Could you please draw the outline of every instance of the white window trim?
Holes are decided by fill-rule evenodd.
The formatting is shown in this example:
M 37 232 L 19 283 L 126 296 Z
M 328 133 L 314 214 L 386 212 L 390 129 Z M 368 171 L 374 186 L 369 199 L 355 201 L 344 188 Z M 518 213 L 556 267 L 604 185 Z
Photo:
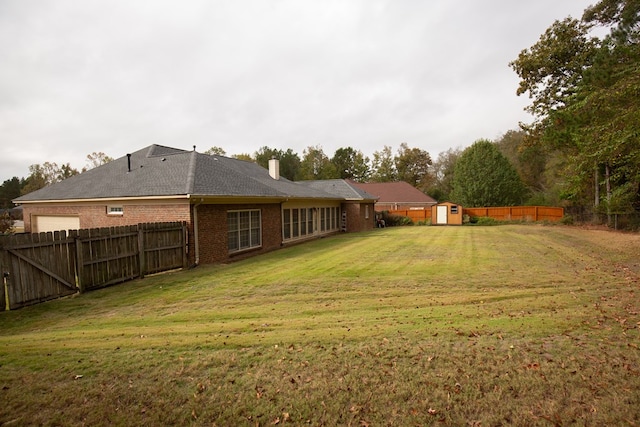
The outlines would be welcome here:
M 282 236 L 283 242 L 287 243 L 335 233 L 342 229 L 342 225 L 340 220 L 342 212 L 340 206 L 323 206 L 301 205 L 295 205 L 282 208 L 281 212 L 282 222 Z M 297 217 L 298 221 L 294 221 L 294 210 L 298 211 Z M 306 220 L 303 226 L 303 216 Z M 285 221 L 288 216 L 289 222 Z M 305 214 L 301 213 L 305 210 Z
M 124 213 L 124 209 L 122 205 L 108 205 L 106 209 L 107 209 L 107 215 L 112 216 L 122 216 Z
M 243 209 L 239 210 L 231 210 L 227 211 L 227 233 L 229 233 L 228 228 L 228 214 L 233 213 L 250 212 L 249 227 L 249 236 L 251 239 L 251 217 L 253 213 L 257 213 L 259 217 L 259 243 L 255 244 L 251 244 L 245 248 L 240 248 L 234 249 L 228 248 L 228 244 L 227 242 L 228 253 L 233 254 L 240 253 L 245 251 L 254 250 L 262 247 L 263 234 L 262 219 L 262 213 L 260 209 Z M 236 231 L 240 234 L 240 228 Z

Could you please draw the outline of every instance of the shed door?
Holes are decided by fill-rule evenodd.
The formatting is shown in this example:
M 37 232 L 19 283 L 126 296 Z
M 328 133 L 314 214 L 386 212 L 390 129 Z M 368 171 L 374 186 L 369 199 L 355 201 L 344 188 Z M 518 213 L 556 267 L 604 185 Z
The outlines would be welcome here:
M 80 228 L 79 216 L 35 216 L 35 232 L 45 232 L 67 230 L 75 230 Z
M 448 207 L 445 205 L 441 206 L 437 206 L 437 213 L 436 211 L 437 216 L 436 220 L 436 224 L 447 224 Z

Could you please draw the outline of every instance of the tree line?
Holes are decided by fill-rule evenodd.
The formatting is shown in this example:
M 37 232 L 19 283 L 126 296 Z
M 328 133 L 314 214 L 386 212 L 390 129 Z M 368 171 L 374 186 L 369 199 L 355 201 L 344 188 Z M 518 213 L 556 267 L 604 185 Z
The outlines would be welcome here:
M 521 126 L 526 134 L 526 146 L 534 148 L 545 155 L 555 156 L 562 165 L 563 174 L 559 178 L 562 199 L 576 206 L 590 207 L 594 215 L 606 214 L 610 221 L 613 214 L 635 214 L 636 222 L 640 205 L 640 2 L 636 0 L 602 0 L 584 11 L 581 19 L 568 18 L 555 21 L 533 46 L 522 51 L 510 65 L 520 78 L 517 94 L 527 94 L 531 100 L 528 110 L 535 118 L 533 123 Z M 602 38 L 594 36 L 596 32 L 609 33 Z
M 25 178 L 14 177 L 4 181 L 0 188 L 0 209 L 10 209 L 14 206 L 12 200 L 22 195 L 32 192 L 80 173 L 114 160 L 102 152 L 94 152 L 86 156 L 86 165 L 80 170 L 74 168 L 68 163 L 60 165 L 54 162 L 46 162 L 29 166 L 29 176 Z
M 525 130 L 519 129 L 509 131 L 495 140 L 479 139 L 467 148 L 452 148 L 439 154 L 435 161 L 425 150 L 402 143 L 397 150 L 387 144 L 380 150 L 374 152 L 371 158 L 351 147 L 337 149 L 331 158 L 325 154 L 321 146 L 309 146 L 301 157 L 291 149 L 283 150 L 263 147 L 253 154 L 234 155 L 233 157 L 256 162 L 267 169 L 270 158 L 279 158 L 281 176 L 293 180 L 307 180 L 340 178 L 353 180 L 357 182 L 387 182 L 404 181 L 439 201 L 451 201 L 471 207 L 529 205 L 541 205 L 556 206 L 565 204 L 563 198 L 563 188 L 559 179 L 565 172 L 565 164 L 559 152 L 548 152 L 537 146 L 529 145 Z M 212 147 L 205 153 L 227 155 L 223 148 Z
M 465 150 L 452 149 L 440 154 L 434 162 L 427 151 L 401 143 L 397 149 L 386 145 L 370 157 L 351 147 L 343 147 L 336 150 L 330 158 L 320 145 L 306 147 L 301 156 L 291 149 L 283 150 L 264 146 L 252 154 L 237 154 L 230 156 L 238 159 L 255 162 L 266 169 L 270 159 L 275 158 L 280 161 L 280 175 L 292 181 L 308 180 L 349 179 L 359 182 L 387 182 L 404 181 L 438 200 L 454 200 L 469 206 L 510 205 L 526 203 L 535 188 L 543 187 L 527 156 L 522 156 L 521 151 L 524 136 L 521 131 L 510 131 L 497 141 L 480 140 Z M 0 187 L 0 200 L 2 208 L 12 208 L 11 200 L 23 195 L 105 163 L 113 159 L 103 153 L 93 153 L 87 156 L 87 165 L 81 170 L 73 168 L 68 163 L 61 166 L 50 162 L 31 165 L 29 177 L 6 180 Z M 203 153 L 212 155 L 226 155 L 224 148 L 213 146 Z

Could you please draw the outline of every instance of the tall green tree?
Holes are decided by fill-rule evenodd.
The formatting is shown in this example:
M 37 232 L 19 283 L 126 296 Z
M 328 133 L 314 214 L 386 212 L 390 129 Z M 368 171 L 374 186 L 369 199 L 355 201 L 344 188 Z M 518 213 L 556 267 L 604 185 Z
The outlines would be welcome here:
M 87 165 L 83 168 L 83 172 L 87 170 L 92 169 L 112 161 L 114 159 L 102 152 L 94 152 L 87 155 L 86 158 Z
M 339 178 L 346 179 L 351 179 L 358 182 L 366 182 L 370 175 L 369 158 L 364 156 L 360 150 L 356 150 L 350 146 L 345 148 L 340 148 L 336 150 L 331 160 L 338 172 Z
M 263 167 L 268 169 L 269 160 L 273 158 L 278 159 L 280 163 L 280 175 L 290 180 L 294 180 L 298 174 L 301 162 L 300 158 L 292 149 L 288 149 L 285 151 L 264 146 L 255 152 L 254 157 L 256 162 Z
M 452 199 L 456 202 L 469 207 L 502 206 L 510 206 L 522 204 L 526 199 L 526 190 L 515 169 L 500 151 L 495 144 L 487 140 L 479 140 L 464 150 L 456 162 L 454 176 L 454 189 L 451 195 Z
M 438 158 L 433 162 L 432 167 L 433 180 L 428 188 L 426 193 L 438 201 L 450 201 L 451 199 L 450 195 L 453 190 L 453 184 L 455 163 L 456 163 L 463 150 L 460 148 L 450 148 L 449 150 L 439 153 Z
M 21 194 L 26 194 L 45 187 L 51 184 L 58 182 L 75 175 L 79 174 L 78 170 L 71 167 L 69 163 L 59 166 L 54 162 L 46 162 L 42 164 L 34 164 L 29 167 L 30 175 L 26 178 L 24 187 L 22 187 Z
M 525 142 L 526 135 L 524 131 L 520 130 L 510 130 L 496 140 L 496 144 L 500 151 L 510 162 L 515 168 L 523 182 L 531 192 L 539 192 L 544 191 L 547 187 L 547 183 L 545 180 L 545 170 L 547 166 L 548 153 L 544 148 L 539 145 L 530 145 Z
M 298 180 L 318 180 L 339 178 L 339 174 L 335 166 L 324 152 L 321 146 L 317 145 L 318 146 L 309 146 L 304 151 L 297 177 Z
M 4 211 L 6 212 L 0 212 L 0 235 L 5 234 L 10 234 L 12 229 L 13 221 L 8 211 Z
M 267 146 L 263 146 L 257 150 L 254 154 L 254 156 L 256 163 L 265 168 L 268 168 L 268 164 L 269 160 L 275 158 L 280 159 L 282 151 L 274 148 L 271 148 Z
M 397 181 L 398 176 L 391 147 L 385 145 L 383 149 L 373 152 L 371 181 L 375 182 L 392 182 Z
M 255 160 L 250 154 L 246 153 L 242 153 L 238 154 L 235 154 L 231 157 L 240 160 L 251 162 L 255 162 Z
M 426 191 L 433 177 L 430 173 L 431 169 L 432 161 L 431 157 L 428 152 L 419 148 L 410 148 L 407 143 L 402 143 L 394 159 L 396 174 L 397 172 L 397 179 L 408 183 L 422 191 Z
M 0 188 L 0 209 L 9 209 L 14 206 L 12 200 L 20 196 L 21 192 L 22 185 L 24 184 L 24 180 L 22 180 L 17 177 L 12 178 L 4 181 Z
M 578 83 L 582 80 L 582 73 L 584 69 L 592 64 L 599 40 L 588 37 L 589 26 L 578 20 L 571 18 L 567 18 L 561 21 L 555 21 L 533 46 L 520 52 L 518 58 L 509 64 L 521 78 L 517 91 L 518 96 L 528 92 L 532 102 L 525 109 L 533 114 L 539 120 L 545 118 L 549 112 L 566 106 L 570 99 L 575 95 Z
M 521 79 L 518 94 L 528 93 L 533 102 L 528 108 L 535 116 L 534 124 L 525 127 L 531 142 L 562 150 L 567 166 L 566 176 L 572 177 L 567 182 L 565 197 L 577 204 L 588 204 L 590 199 L 597 209 L 603 201 L 608 212 L 625 210 L 632 211 L 634 205 L 640 206 L 640 135 L 636 129 L 640 119 L 640 3 L 636 0 L 603 0 L 586 10 L 581 21 L 569 18 L 554 23 L 534 46 L 521 52 L 517 59 L 510 64 Z M 588 31 L 595 27 L 611 27 L 611 33 L 602 40 L 592 37 Z
M 221 147 L 217 146 L 213 146 L 203 152 L 203 154 L 214 155 L 222 156 L 226 156 L 226 151 Z

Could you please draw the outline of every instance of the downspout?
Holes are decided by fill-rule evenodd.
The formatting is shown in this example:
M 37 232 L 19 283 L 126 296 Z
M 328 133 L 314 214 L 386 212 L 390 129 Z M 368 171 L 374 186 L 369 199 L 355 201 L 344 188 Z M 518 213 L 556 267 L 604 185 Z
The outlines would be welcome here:
M 200 261 L 199 249 L 198 226 L 198 212 L 197 208 L 202 204 L 202 199 L 199 200 L 201 201 L 193 205 L 193 215 L 194 237 L 194 244 L 195 262 L 194 266 L 198 266 Z

